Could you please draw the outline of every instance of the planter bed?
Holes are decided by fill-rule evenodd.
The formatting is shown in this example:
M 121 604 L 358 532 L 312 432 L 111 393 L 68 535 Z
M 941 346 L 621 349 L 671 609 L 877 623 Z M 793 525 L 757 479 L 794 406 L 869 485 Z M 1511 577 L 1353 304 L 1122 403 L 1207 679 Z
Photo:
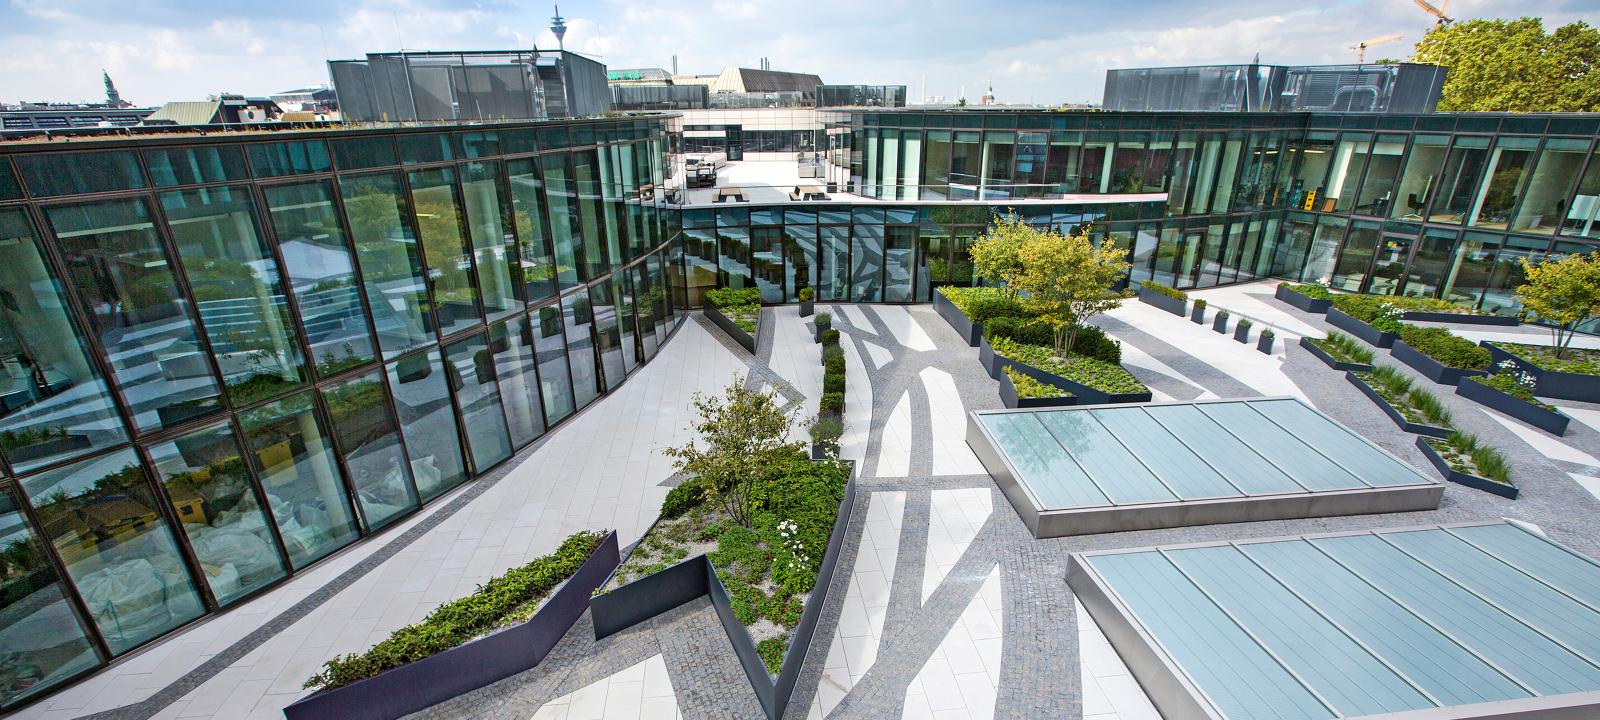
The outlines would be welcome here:
M 1452 430 L 1409 421 L 1406 416 L 1388 402 L 1361 378 L 1348 370 L 1346 374 L 1347 379 L 1371 399 L 1402 429 L 1406 432 L 1433 437 L 1442 438 L 1451 434 Z
M 1141 286 L 1137 296 L 1140 301 L 1181 317 L 1185 315 L 1187 301 L 1181 298 L 1175 298 Z
M 705 315 L 718 327 L 741 346 L 753 354 L 757 352 L 757 339 L 760 329 L 760 312 L 757 313 L 757 321 L 755 333 L 746 332 L 736 324 L 713 303 L 707 299 L 704 305 Z
M 284 716 L 290 720 L 344 720 L 394 718 L 422 710 L 538 665 L 589 607 L 591 594 L 614 572 L 619 563 L 617 536 L 611 531 L 594 549 L 586 561 L 549 596 L 530 619 L 430 656 L 339 687 L 320 691 L 284 708 Z
M 1571 419 L 1558 410 L 1519 398 L 1487 384 L 1464 377 L 1458 385 L 1455 393 L 1558 436 L 1564 434 Z
M 645 621 L 707 594 L 768 719 L 778 720 L 790 702 L 804 662 L 816 635 L 817 624 L 827 600 L 855 503 L 856 485 L 851 468 L 851 478 L 846 482 L 813 588 L 808 592 L 796 626 L 791 631 L 779 673 L 772 675 L 748 629 L 738 618 L 733 605 L 737 602 L 719 576 L 708 554 L 700 554 L 592 597 L 589 603 L 597 640 Z M 663 522 L 659 520 L 645 534 L 646 539 Z M 600 587 L 612 584 L 610 577 Z
M 1363 372 L 1372 370 L 1373 366 L 1369 364 L 1339 361 L 1314 343 L 1311 338 L 1301 337 L 1298 345 L 1333 369 L 1343 371 Z
M 1276 299 L 1308 313 L 1319 314 L 1326 313 L 1331 306 L 1331 300 L 1323 298 L 1314 298 L 1289 289 L 1280 284 L 1276 289 L 1274 295 Z
M 1330 307 L 1327 313 L 1327 319 L 1330 324 L 1378 348 L 1388 348 L 1392 346 L 1396 338 L 1396 334 L 1381 331 L 1370 325 L 1349 315 L 1336 307 Z
M 1058 397 L 1034 397 L 1026 398 L 1020 397 L 1016 386 L 1009 374 L 1001 371 L 999 382 L 999 393 L 1003 404 L 1006 408 L 1023 409 L 1072 406 L 1077 404 L 1078 398 L 1073 395 L 1069 395 Z
M 1484 491 L 1510 499 L 1517 499 L 1520 489 L 1514 484 L 1501 483 L 1457 470 L 1435 449 L 1426 437 L 1418 437 L 1415 444 L 1447 481 Z
M 1005 357 L 996 352 L 985 338 L 980 340 L 980 361 L 992 378 L 998 379 L 1004 376 L 1003 368 L 1008 367 L 1043 383 L 1067 390 L 1077 397 L 1076 405 L 1148 402 L 1153 398 L 1150 391 L 1123 393 L 1109 393 L 1075 381 L 1023 362 Z
M 1401 316 L 1402 320 L 1422 322 L 1447 323 L 1498 326 L 1517 326 L 1521 323 L 1516 317 L 1474 313 L 1458 313 L 1423 311 L 1404 311 Z
M 962 338 L 969 346 L 977 347 L 982 337 L 982 325 L 973 322 L 947 297 L 942 292 L 934 291 L 933 296 L 933 306 L 935 310 Z
M 1486 371 L 1459 368 L 1448 366 L 1416 350 L 1400 339 L 1396 339 L 1392 346 L 1391 353 L 1394 358 L 1416 370 L 1426 378 L 1436 383 L 1455 386 L 1467 377 L 1486 375 Z
M 1513 350 L 1486 341 L 1479 343 L 1488 348 L 1496 364 L 1508 359 L 1514 361 L 1521 371 L 1534 376 L 1536 380 L 1534 395 L 1545 397 L 1595 403 L 1600 403 L 1600 375 L 1543 369 L 1534 362 L 1517 355 Z

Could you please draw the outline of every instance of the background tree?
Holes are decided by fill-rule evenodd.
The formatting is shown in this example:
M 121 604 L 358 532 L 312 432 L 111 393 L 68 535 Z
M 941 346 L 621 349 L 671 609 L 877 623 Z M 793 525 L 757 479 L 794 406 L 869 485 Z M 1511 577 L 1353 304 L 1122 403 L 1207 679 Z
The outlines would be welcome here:
M 1594 69 L 1600 60 L 1600 31 L 1580 20 L 1546 33 L 1540 18 L 1525 17 L 1515 20 L 1473 19 L 1431 29 L 1417 46 L 1411 61 L 1444 65 L 1449 69 L 1438 107 L 1440 111 L 1591 112 L 1600 111 L 1600 73 Z
M 751 526 L 751 500 L 759 495 L 761 482 L 766 468 L 785 456 L 799 451 L 800 443 L 785 443 L 792 422 L 791 417 L 783 412 L 772 394 L 748 388 L 736 377 L 719 396 L 696 393 L 692 399 L 699 419 L 691 426 L 698 438 L 678 447 L 665 449 L 664 454 L 675 459 L 677 472 L 700 478 L 706 499 L 719 501 L 732 519 L 747 527 Z
M 1050 325 L 1054 331 L 1054 345 L 1058 354 L 1065 357 L 1075 341 L 1078 330 L 1088 318 L 1117 307 L 1128 294 L 1111 289 L 1128 271 L 1127 250 L 1110 243 L 1095 244 L 1090 240 L 1088 226 L 1068 237 L 1057 232 L 1038 230 L 1024 226 L 1010 231 L 1021 235 L 1017 253 L 1021 269 L 1012 280 L 1025 308 Z
M 986 281 L 1003 283 L 1006 289 L 1014 294 L 1017 289 L 1015 279 L 1022 269 L 1018 253 L 1022 245 L 1033 237 L 1035 231 L 1023 222 L 1014 212 L 1005 216 L 994 215 L 985 234 L 970 249 L 975 275 Z
M 1600 250 L 1586 255 L 1574 254 L 1557 261 L 1546 260 L 1535 264 L 1524 258 L 1520 258 L 1525 274 L 1525 283 L 1517 288 L 1516 293 L 1525 311 L 1553 325 L 1553 348 L 1557 359 L 1564 356 L 1578 326 L 1600 317 Z

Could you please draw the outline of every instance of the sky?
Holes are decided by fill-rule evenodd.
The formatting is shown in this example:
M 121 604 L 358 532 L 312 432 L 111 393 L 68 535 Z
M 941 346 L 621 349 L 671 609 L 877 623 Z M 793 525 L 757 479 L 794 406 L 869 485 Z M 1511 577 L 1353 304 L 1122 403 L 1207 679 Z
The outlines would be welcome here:
M 754 67 L 766 56 L 774 69 L 818 73 L 826 84 L 907 84 L 909 97 L 978 98 L 990 84 L 1001 103 L 1050 104 L 1099 101 L 1106 68 L 1248 62 L 1257 52 L 1266 64 L 1311 64 L 1355 61 L 1350 44 L 1399 32 L 1405 39 L 1373 46 L 1367 57 L 1406 57 L 1433 19 L 1409 0 L 1334 0 L 1306 3 L 1193 0 L 916 0 L 698 0 L 676 3 L 611 0 L 569 0 L 560 8 L 567 21 L 566 48 L 595 56 L 612 68 L 669 67 L 676 54 L 681 72 L 708 74 L 730 65 Z M 0 101 L 96 101 L 104 98 L 101 70 L 108 70 L 124 98 L 141 106 L 201 98 L 223 92 L 257 95 L 328 83 L 325 61 L 384 51 L 555 48 L 548 3 L 501 0 L 252 0 L 0 0 Z M 1600 0 L 1457 0 L 1449 9 L 1455 18 L 1539 16 L 1549 30 L 1573 20 L 1600 18 Z

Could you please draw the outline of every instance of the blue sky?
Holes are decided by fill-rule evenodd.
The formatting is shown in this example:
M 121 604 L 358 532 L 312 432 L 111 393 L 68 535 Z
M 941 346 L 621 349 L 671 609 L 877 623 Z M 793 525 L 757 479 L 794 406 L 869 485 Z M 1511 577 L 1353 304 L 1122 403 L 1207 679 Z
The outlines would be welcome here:
M 754 66 L 766 56 L 775 68 L 816 72 L 828 83 L 906 84 L 913 100 L 922 95 L 978 97 L 990 81 L 1002 103 L 1055 103 L 1099 100 L 1105 68 L 1248 61 L 1259 50 L 1264 63 L 1352 62 L 1347 46 L 1364 39 L 1402 32 L 1406 40 L 1374 47 L 1368 56 L 1404 56 L 1432 23 L 1410 0 L 1348 0 L 1319 3 L 1145 0 L 962 2 L 951 0 L 702 0 L 681 3 L 568 0 L 560 8 L 568 21 L 567 48 L 598 56 L 611 67 L 668 67 L 675 53 L 683 72 L 712 73 L 728 65 Z M 0 0 L 0 100 L 93 100 L 103 96 L 99 69 L 109 69 L 124 97 L 142 105 L 204 97 L 221 91 L 257 95 L 328 82 L 324 60 L 399 49 L 495 49 L 553 45 L 549 4 L 498 0 L 257 0 Z M 1548 27 L 1600 16 L 1600 0 L 1457 0 L 1450 9 L 1458 18 L 1540 15 Z

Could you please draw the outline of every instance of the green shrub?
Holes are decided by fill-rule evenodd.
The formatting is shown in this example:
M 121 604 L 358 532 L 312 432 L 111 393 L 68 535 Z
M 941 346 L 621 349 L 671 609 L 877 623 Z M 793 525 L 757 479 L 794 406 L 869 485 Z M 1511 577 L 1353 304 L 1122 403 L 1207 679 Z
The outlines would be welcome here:
M 1236 324 L 1236 329 L 1241 329 L 1246 332 L 1253 326 L 1253 322 L 1247 318 L 1240 318 Z
M 577 570 L 605 537 L 607 533 L 583 531 L 569 536 L 557 550 L 487 581 L 474 594 L 441 605 L 417 623 L 403 627 L 364 653 L 345 655 L 325 662 L 322 671 L 307 680 L 303 687 L 327 689 L 339 687 L 456 647 L 498 627 L 503 620 L 526 605 L 537 601 Z
M 1193 308 L 1199 310 L 1203 310 L 1209 305 L 1206 299 L 1196 298 L 1193 303 Z
M 1120 342 L 1111 338 L 1099 327 L 1088 325 L 1084 325 L 1079 328 L 1070 351 L 1073 354 L 1089 357 L 1109 364 L 1120 365 L 1122 357 Z
M 1453 469 L 1462 472 L 1503 484 L 1511 484 L 1511 472 L 1509 464 L 1498 450 L 1484 444 L 1473 434 L 1461 432 L 1455 432 L 1442 440 L 1428 438 L 1429 443 Z
M 670 490 L 663 502 L 660 513 L 661 517 L 670 519 L 679 517 L 690 509 L 702 503 L 705 498 L 705 484 L 699 477 L 687 479 Z
M 1313 339 L 1309 341 L 1333 357 L 1336 361 L 1371 365 L 1375 357 L 1375 352 L 1351 336 L 1335 331 L 1330 331 L 1325 339 Z
M 846 371 L 845 359 L 842 354 L 825 358 L 823 364 L 825 373 L 831 373 L 843 375 Z
M 819 412 L 828 413 L 838 413 L 842 412 L 844 403 L 844 393 L 824 393 L 819 400 Z
M 1015 294 L 1003 288 L 983 287 L 962 288 L 946 286 L 939 289 L 971 322 L 982 324 L 995 317 L 1023 317 L 1027 316 Z
M 988 319 L 983 325 L 984 337 L 1001 337 L 1025 344 L 1050 345 L 1054 344 L 1054 331 L 1048 324 L 1038 319 L 1025 317 L 1003 316 Z
M 1526 402 L 1533 403 L 1549 411 L 1556 408 L 1536 398 L 1533 391 L 1538 382 L 1531 374 L 1519 371 L 1514 361 L 1507 360 L 1500 363 L 1494 375 L 1468 377 L 1469 381 L 1481 383 Z
M 824 393 L 845 393 L 846 375 L 843 373 L 825 372 L 823 380 L 823 389 Z
M 822 333 L 822 341 L 825 346 L 829 345 L 836 346 L 840 343 L 840 331 L 835 329 L 830 329 Z
M 1152 291 L 1175 299 L 1186 300 L 1188 295 L 1185 292 L 1178 290 L 1164 284 L 1150 280 L 1144 280 L 1141 284 L 1144 288 Z
M 1366 323 L 1383 332 L 1398 333 L 1401 326 L 1400 317 L 1403 312 L 1388 296 L 1348 295 L 1341 294 L 1332 297 L 1332 304 L 1336 308 L 1356 319 Z
M 814 292 L 812 288 L 808 287 L 805 287 L 798 290 L 797 297 L 800 302 L 809 302 L 813 300 L 814 296 Z
M 842 436 L 844 429 L 843 422 L 836 418 L 817 418 L 810 426 L 809 433 L 813 442 L 822 443 L 836 443 Z
M 758 288 L 751 287 L 742 289 L 722 288 L 710 290 L 705 295 L 706 299 L 720 309 L 730 308 L 742 305 L 761 305 L 761 294 Z
M 1419 352 L 1452 368 L 1476 370 L 1487 370 L 1492 362 L 1492 356 L 1488 349 L 1453 334 L 1449 330 L 1438 327 L 1424 327 L 1402 324 L 1398 335 L 1406 344 Z
M 1227 320 L 1232 316 L 1229 312 L 1225 310 L 1221 310 L 1216 313 L 1216 319 L 1226 324 Z
M 1453 416 L 1438 397 L 1428 390 L 1418 387 L 1413 387 L 1405 396 L 1407 403 L 1419 413 L 1426 420 L 1428 424 L 1437 427 L 1453 427 Z
M 1072 393 L 1066 390 L 1039 381 L 1015 370 L 1008 365 L 1002 370 L 1015 386 L 1018 398 L 1050 398 L 1071 397 Z
M 836 345 L 824 346 L 822 354 L 823 363 L 826 365 L 831 361 L 842 361 L 844 358 L 844 351 L 840 346 Z
M 1507 342 L 1495 342 L 1496 346 L 1543 370 L 1593 375 L 1600 375 L 1600 350 L 1595 349 L 1568 347 L 1561 358 L 1556 357 L 1554 350 L 1549 345 L 1535 345 Z
M 820 311 L 815 313 L 813 321 L 816 326 L 821 327 L 831 325 L 832 319 L 831 313 Z
M 781 671 L 782 663 L 788 648 L 789 640 L 789 635 L 786 633 L 780 636 L 768 638 L 758 643 L 757 650 L 763 660 L 770 675 L 778 675 Z
M 1412 389 L 1414 384 L 1411 379 L 1396 368 L 1388 365 L 1377 365 L 1372 372 L 1362 374 L 1376 381 L 1375 388 L 1381 389 L 1398 396 L 1404 397 Z
M 996 353 L 1109 394 L 1138 393 L 1145 392 L 1149 389 L 1120 366 L 1077 355 L 1070 355 L 1066 358 L 1057 357 L 1053 348 L 1021 344 L 1002 338 L 998 338 L 990 343 Z
M 1284 289 L 1301 294 L 1314 299 L 1329 299 L 1333 296 L 1327 286 L 1320 284 L 1294 284 L 1285 282 L 1280 284 Z

